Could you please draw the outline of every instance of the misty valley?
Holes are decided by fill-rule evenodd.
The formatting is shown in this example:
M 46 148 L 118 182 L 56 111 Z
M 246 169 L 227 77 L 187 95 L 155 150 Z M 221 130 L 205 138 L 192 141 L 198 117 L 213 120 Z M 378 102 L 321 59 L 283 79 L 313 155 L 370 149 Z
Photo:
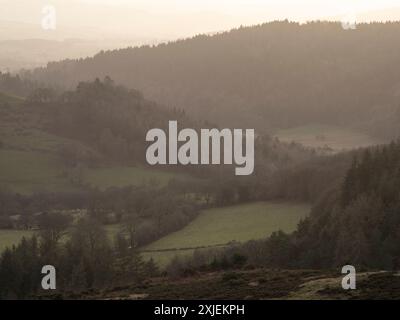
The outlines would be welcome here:
M 0 72 L 0 299 L 218 299 L 238 300 L 289 299 L 400 299 L 400 141 L 400 110 L 399 106 L 400 66 L 400 22 L 358 24 L 356 29 L 345 30 L 339 22 L 303 22 L 275 21 L 171 41 L 99 52 L 91 57 L 53 61 L 44 66 L 12 72 Z M 357 272 L 357 289 L 343 290 L 341 269 L 349 264 Z M 46 289 L 41 286 L 43 266 L 54 266 L 56 281 Z M 167 309 L 162 303 L 159 312 L 191 312 L 186 309 Z

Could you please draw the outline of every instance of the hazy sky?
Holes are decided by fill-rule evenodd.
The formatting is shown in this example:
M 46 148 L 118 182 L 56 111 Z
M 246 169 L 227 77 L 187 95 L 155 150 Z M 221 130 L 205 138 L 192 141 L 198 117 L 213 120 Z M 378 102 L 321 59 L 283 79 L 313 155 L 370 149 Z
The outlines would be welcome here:
M 36 36 L 73 37 L 81 36 L 85 38 L 114 37 L 173 38 L 189 36 L 198 33 L 205 33 L 224 30 L 241 25 L 257 24 L 265 21 L 286 19 L 300 21 L 319 19 L 345 19 L 349 16 L 354 17 L 360 21 L 371 20 L 398 20 L 400 16 L 400 1 L 386 0 L 0 0 L 0 27 L 7 25 L 7 33 L 11 38 L 20 32 L 21 37 L 29 36 L 30 32 Z M 53 5 L 56 10 L 57 18 L 57 28 L 56 32 L 41 30 L 42 8 L 46 5 Z M 15 22 L 30 23 L 29 30 L 21 31 Z

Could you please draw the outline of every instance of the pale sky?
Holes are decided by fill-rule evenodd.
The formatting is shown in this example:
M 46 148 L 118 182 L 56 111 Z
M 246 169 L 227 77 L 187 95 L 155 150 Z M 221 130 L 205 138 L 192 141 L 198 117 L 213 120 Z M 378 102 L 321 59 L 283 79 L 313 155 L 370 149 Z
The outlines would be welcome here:
M 321 19 L 338 20 L 354 17 L 359 21 L 381 20 L 400 20 L 400 1 L 386 0 L 0 0 L 0 37 L 5 37 L 1 33 L 7 26 L 7 33 L 11 38 L 20 34 L 20 38 L 27 37 L 32 33 L 32 37 L 51 37 L 55 38 L 72 37 L 95 38 L 119 37 L 124 38 L 135 37 L 169 39 L 189 36 L 200 33 L 207 33 L 225 30 L 242 25 L 256 24 L 273 20 L 281 20 L 286 19 L 303 22 L 309 20 Z M 54 32 L 41 30 L 42 8 L 46 5 L 53 5 L 56 10 L 58 31 Z M 15 22 L 30 24 L 29 28 L 19 28 Z

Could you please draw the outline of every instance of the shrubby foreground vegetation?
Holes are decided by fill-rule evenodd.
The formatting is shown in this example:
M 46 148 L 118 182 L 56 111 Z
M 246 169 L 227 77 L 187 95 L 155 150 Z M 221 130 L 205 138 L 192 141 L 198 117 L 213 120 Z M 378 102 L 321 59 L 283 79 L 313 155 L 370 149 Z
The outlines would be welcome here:
M 85 219 L 76 224 L 69 240 L 61 243 L 61 234 L 62 228 L 59 224 L 46 227 L 40 232 L 40 236 L 22 240 L 20 244 L 10 249 L 6 249 L 2 254 L 0 262 L 0 297 L 4 299 L 20 299 L 36 297 L 42 295 L 46 298 L 46 293 L 40 290 L 42 266 L 50 262 L 57 268 L 57 291 L 61 293 L 72 292 L 80 293 L 90 289 L 97 290 L 112 286 L 117 286 L 129 281 L 138 282 L 146 276 L 156 275 L 157 269 L 152 261 L 145 263 L 141 260 L 140 256 L 124 236 L 118 236 L 112 245 L 103 228 L 96 220 Z

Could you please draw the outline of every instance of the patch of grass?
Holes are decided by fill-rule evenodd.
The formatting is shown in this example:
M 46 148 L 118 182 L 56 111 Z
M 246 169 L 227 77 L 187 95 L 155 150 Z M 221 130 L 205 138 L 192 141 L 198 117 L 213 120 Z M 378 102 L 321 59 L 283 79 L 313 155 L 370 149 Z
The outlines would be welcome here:
M 24 230 L 12 230 L 0 229 L 0 253 L 8 247 L 12 247 L 12 245 L 16 245 L 21 241 L 23 237 L 28 238 L 29 238 L 34 235 L 34 231 Z
M 25 100 L 21 97 L 15 96 L 1 92 L 0 93 L 0 103 L 7 103 L 11 105 L 18 104 Z
M 49 133 L 36 129 L 25 129 L 16 131 L 16 130 L 12 128 L 7 128 L 9 129 L 3 127 L 1 131 L 1 136 L 5 138 L 6 143 L 6 147 L 12 149 L 16 149 L 26 151 L 36 151 L 57 154 L 59 150 L 62 145 L 75 145 L 77 150 L 81 150 L 88 153 L 95 153 L 93 150 L 85 146 L 80 142 L 65 138 Z
M 317 148 L 322 148 L 326 147 L 331 148 L 335 152 L 374 145 L 381 144 L 385 142 L 358 131 L 341 127 L 328 125 L 312 124 L 278 131 L 275 136 L 284 142 L 296 142 L 308 147 Z
M 63 192 L 75 190 L 82 188 L 77 185 L 72 184 L 69 179 L 64 176 L 65 168 L 59 157 L 51 153 L 42 153 L 35 151 L 26 151 L 3 149 L 0 152 L 0 186 L 12 191 L 24 194 L 31 194 L 35 192 Z M 165 186 L 172 178 L 188 179 L 190 178 L 183 175 L 140 167 L 113 167 L 91 168 L 83 170 L 83 185 L 89 185 L 103 190 L 113 186 L 118 187 L 123 187 L 131 185 L 153 184 L 160 186 Z
M 181 230 L 168 235 L 160 239 L 145 247 L 144 250 L 162 250 L 176 248 L 190 248 L 208 246 L 213 246 L 227 243 L 233 241 L 243 242 L 254 239 L 259 239 L 268 237 L 272 232 L 280 230 L 287 232 L 294 231 L 298 223 L 302 218 L 306 217 L 310 209 L 309 205 L 301 204 L 270 202 L 255 202 L 241 205 L 205 210 L 193 221 L 187 226 Z M 177 254 L 190 254 L 191 250 L 182 250 L 178 251 L 171 251 L 149 252 L 143 254 L 147 258 L 151 257 L 161 265 L 165 265 L 171 258 Z
M 85 170 L 84 182 L 88 184 L 97 187 L 102 190 L 106 189 L 113 186 L 118 187 L 123 187 L 131 185 L 135 185 L 136 186 L 146 184 L 152 184 L 160 186 L 166 186 L 170 180 L 174 178 L 186 178 L 186 176 L 175 173 L 142 167 L 141 166 L 135 167 L 127 167 L 118 166 L 114 167 L 109 167 L 97 168 Z
M 5 106 L 0 109 L 0 186 L 15 192 L 26 194 L 37 192 L 78 190 L 87 185 L 97 187 L 102 190 L 112 187 L 123 187 L 132 185 L 152 184 L 165 187 L 172 178 L 189 179 L 186 175 L 144 167 L 114 166 L 102 166 L 104 167 L 84 169 L 82 173 L 82 185 L 72 184 L 70 177 L 65 176 L 66 169 L 59 155 L 61 145 L 72 145 L 83 154 L 95 154 L 99 156 L 96 151 L 80 142 L 55 135 L 44 130 L 46 121 L 49 121 L 40 109 L 33 110 L 30 106 L 21 103 L 22 99 L 10 97 L 0 93 L 0 100 L 19 102 L 20 106 Z
M 115 223 L 117 224 L 113 224 L 105 225 L 104 228 L 107 234 L 108 238 L 112 241 L 114 240 L 116 235 L 120 232 L 122 227 L 121 224 Z
M 30 194 L 36 192 L 45 192 L 49 191 L 54 192 L 75 190 L 79 189 L 71 183 L 63 174 L 65 170 L 62 160 L 58 155 L 60 146 L 64 144 L 74 144 L 80 149 L 89 149 L 78 142 L 51 134 L 41 130 L 43 118 L 39 110 L 32 110 L 29 106 L 19 105 L 0 108 L 0 187 L 23 194 Z
M 36 151 L 57 154 L 61 145 L 75 145 L 78 150 L 94 153 L 94 150 L 77 141 L 66 138 L 44 131 L 44 122 L 49 121 L 46 117 L 46 115 L 41 114 L 42 110 L 35 110 L 25 105 L 21 105 L 5 108 L 0 108 L 0 138 L 4 145 L 3 149 L 11 149 L 23 151 Z
M 62 166 L 57 158 L 49 154 L 12 150 L 0 150 L 0 186 L 5 188 L 14 192 L 18 192 L 22 194 L 30 194 L 34 192 L 44 191 L 68 191 L 74 188 L 67 180 L 61 177 L 62 170 Z
M 302 204 L 279 203 L 271 202 L 258 202 L 254 203 L 204 210 L 195 220 L 182 230 L 171 234 L 155 242 L 147 247 L 147 249 L 160 249 L 186 247 L 193 247 L 214 245 L 227 243 L 231 241 L 237 241 L 241 242 L 256 239 L 264 238 L 270 235 L 274 231 L 282 230 L 288 232 L 294 231 L 300 219 L 305 217 L 309 211 L 310 206 Z

